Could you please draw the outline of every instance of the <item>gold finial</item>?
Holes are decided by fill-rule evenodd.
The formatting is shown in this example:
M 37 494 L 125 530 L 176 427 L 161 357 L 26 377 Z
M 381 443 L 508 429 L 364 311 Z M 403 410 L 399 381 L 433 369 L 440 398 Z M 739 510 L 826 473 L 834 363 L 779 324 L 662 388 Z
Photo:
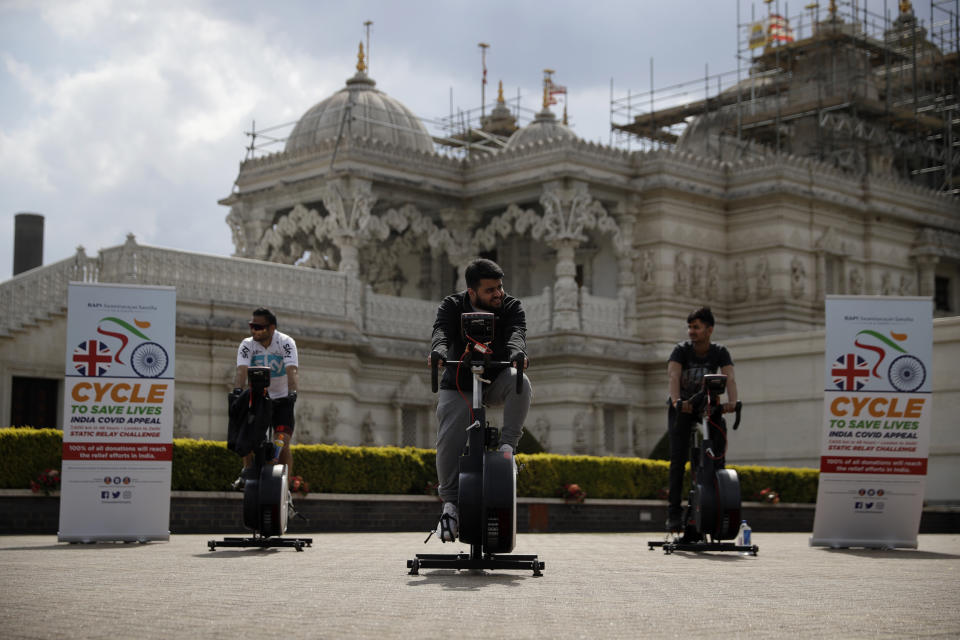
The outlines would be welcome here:
M 912 3 L 908 0 L 900 0 L 899 5 L 900 13 L 902 14 L 913 13 Z
M 364 60 L 364 48 L 362 40 L 359 44 L 359 50 L 357 55 L 358 61 L 356 68 L 358 72 L 362 73 L 366 71 L 366 66 Z
M 564 125 L 568 125 L 567 108 L 566 101 L 564 101 L 564 107 L 562 123 Z
M 497 104 L 504 104 L 505 101 L 503 93 L 503 89 L 502 80 L 498 81 L 498 89 Z
M 837 6 L 835 0 L 830 0 L 829 8 L 829 12 L 832 18 L 836 18 Z

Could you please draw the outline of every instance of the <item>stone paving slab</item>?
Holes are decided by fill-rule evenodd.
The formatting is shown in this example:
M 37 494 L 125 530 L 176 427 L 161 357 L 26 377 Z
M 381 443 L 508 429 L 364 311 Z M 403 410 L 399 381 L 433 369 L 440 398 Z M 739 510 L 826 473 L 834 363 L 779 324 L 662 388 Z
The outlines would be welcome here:
M 0 635 L 4 638 L 285 638 L 637 638 L 887 638 L 960 636 L 960 535 L 920 535 L 918 550 L 835 550 L 808 547 L 809 534 L 753 532 L 759 555 L 673 553 L 647 549 L 651 534 L 530 534 L 519 536 L 516 553 L 537 553 L 546 564 L 543 577 L 516 571 L 474 573 L 424 569 L 419 576 L 408 576 L 405 561 L 418 552 L 444 553 L 463 548 L 459 545 L 422 544 L 423 534 L 399 533 L 313 534 L 313 546 L 299 553 L 292 549 L 206 549 L 210 535 L 174 535 L 168 543 L 77 545 L 57 543 L 54 536 L 0 536 Z

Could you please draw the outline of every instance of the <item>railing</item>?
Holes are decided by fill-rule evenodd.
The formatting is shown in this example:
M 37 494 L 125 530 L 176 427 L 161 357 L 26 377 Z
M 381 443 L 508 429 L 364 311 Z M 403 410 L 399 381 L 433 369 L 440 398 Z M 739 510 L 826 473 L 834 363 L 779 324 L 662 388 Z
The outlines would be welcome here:
M 581 289 L 580 303 L 581 317 L 581 330 L 586 333 L 610 337 L 625 337 L 624 304 L 622 300 L 594 296 L 585 290 Z
M 66 310 L 69 281 L 176 286 L 178 302 L 226 302 L 252 307 L 259 306 L 352 322 L 368 334 L 427 341 L 437 310 L 437 301 L 406 298 L 377 294 L 354 278 L 342 273 L 240 258 L 231 258 L 138 245 L 130 236 L 125 244 L 102 250 L 96 258 L 87 257 L 82 248 L 71 258 L 26 272 L 0 284 L 0 336 Z M 580 299 L 581 327 L 584 332 L 605 336 L 622 336 L 624 328 L 623 302 L 615 299 L 596 297 L 583 290 Z M 528 336 L 548 334 L 552 329 L 552 289 L 548 285 L 541 294 L 524 298 Z
M 67 286 L 70 281 L 92 282 L 98 280 L 99 262 L 96 258 L 88 258 L 81 248 L 76 255 L 56 263 L 25 272 L 0 285 L 0 308 L 3 312 L 0 316 L 0 335 L 8 335 L 12 331 L 46 318 L 53 314 L 62 313 L 67 306 Z
M 125 245 L 101 251 L 100 282 L 128 282 L 144 284 L 176 286 L 178 300 L 199 301 L 227 301 L 249 306 L 262 306 L 324 316 L 348 317 L 348 301 L 346 276 L 341 273 L 240 258 L 230 258 L 143 246 L 128 241 Z
M 438 306 L 437 301 L 428 301 L 373 293 L 369 285 L 366 289 L 364 309 L 364 329 L 368 334 L 417 339 L 427 342 L 429 341 Z
M 527 327 L 527 337 L 541 335 L 551 332 L 552 305 L 552 290 L 549 286 L 545 287 L 541 295 L 523 298 L 522 302 L 526 317 Z

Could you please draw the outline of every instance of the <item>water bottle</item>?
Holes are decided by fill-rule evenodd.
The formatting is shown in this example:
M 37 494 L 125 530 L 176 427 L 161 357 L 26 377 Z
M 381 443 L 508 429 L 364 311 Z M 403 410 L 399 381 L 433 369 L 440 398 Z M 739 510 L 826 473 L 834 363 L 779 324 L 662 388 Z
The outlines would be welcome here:
M 738 546 L 748 547 L 751 546 L 751 529 L 746 520 L 742 520 L 738 531 L 737 542 Z
M 284 442 L 282 436 L 277 436 L 273 442 L 275 449 L 274 458 L 278 460 L 280 455 L 282 448 L 283 450 Z

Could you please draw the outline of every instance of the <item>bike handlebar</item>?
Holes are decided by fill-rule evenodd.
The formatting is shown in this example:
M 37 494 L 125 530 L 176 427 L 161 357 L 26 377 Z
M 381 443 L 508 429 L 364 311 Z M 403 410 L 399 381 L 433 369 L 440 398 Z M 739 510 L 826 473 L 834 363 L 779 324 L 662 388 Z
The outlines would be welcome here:
M 686 401 L 691 403 L 693 407 L 693 413 L 698 414 L 702 411 L 705 398 L 704 392 L 700 391 Z M 738 400 L 735 405 L 734 411 L 736 416 L 732 429 L 737 430 L 741 421 L 742 402 Z M 678 399 L 673 407 L 680 413 L 684 400 Z M 670 404 L 668 398 L 668 405 Z
M 525 357 L 521 353 L 511 361 L 483 361 L 484 366 L 489 365 L 512 367 L 516 367 L 518 371 L 516 378 L 516 393 L 521 395 L 523 387 L 523 361 Z M 432 352 L 430 357 L 431 369 L 431 388 L 434 393 L 438 392 L 439 386 L 439 362 L 444 359 L 436 352 Z M 444 365 L 472 364 L 471 360 L 444 360 Z

